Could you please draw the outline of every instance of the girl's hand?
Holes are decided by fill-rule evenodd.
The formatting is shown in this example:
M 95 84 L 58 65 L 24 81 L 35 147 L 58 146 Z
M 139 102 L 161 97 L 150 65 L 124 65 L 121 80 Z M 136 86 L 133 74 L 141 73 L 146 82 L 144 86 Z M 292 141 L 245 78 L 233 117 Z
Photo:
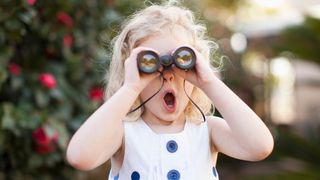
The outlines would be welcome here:
M 201 54 L 195 49 L 191 47 L 189 47 L 193 49 L 196 55 L 196 63 L 194 68 L 190 70 L 186 71 L 178 68 L 175 66 L 173 67 L 173 71 L 178 75 L 180 76 L 194 85 L 200 88 L 201 90 L 206 84 L 210 83 L 210 81 L 215 74 L 214 73 L 210 67 L 210 63 L 204 59 L 203 55 Z
M 142 47 L 138 47 L 134 49 L 131 52 L 130 56 L 125 60 L 124 64 L 125 72 L 124 85 L 125 85 L 131 88 L 139 93 L 154 79 L 160 75 L 159 71 L 151 74 L 148 74 L 140 73 L 137 66 L 137 55 L 142 51 L 147 50 L 151 50 L 156 52 L 158 52 L 150 48 Z

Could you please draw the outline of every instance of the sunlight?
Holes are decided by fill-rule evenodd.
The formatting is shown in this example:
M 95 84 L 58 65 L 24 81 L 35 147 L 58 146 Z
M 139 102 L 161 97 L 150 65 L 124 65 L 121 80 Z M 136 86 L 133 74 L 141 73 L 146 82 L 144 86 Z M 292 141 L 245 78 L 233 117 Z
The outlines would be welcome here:
M 286 3 L 286 0 L 251 0 L 251 2 L 260 6 L 267 8 L 278 8 Z
M 274 123 L 279 124 L 289 124 L 293 122 L 295 117 L 294 102 L 294 86 L 295 76 L 294 69 L 288 58 L 283 57 L 279 57 L 271 60 L 270 67 L 271 74 L 273 78 L 272 79 L 271 105 L 271 115 Z
M 247 45 L 247 40 L 244 34 L 240 33 L 236 33 L 232 35 L 231 40 L 231 46 L 234 51 L 238 53 L 242 52 L 246 49 Z

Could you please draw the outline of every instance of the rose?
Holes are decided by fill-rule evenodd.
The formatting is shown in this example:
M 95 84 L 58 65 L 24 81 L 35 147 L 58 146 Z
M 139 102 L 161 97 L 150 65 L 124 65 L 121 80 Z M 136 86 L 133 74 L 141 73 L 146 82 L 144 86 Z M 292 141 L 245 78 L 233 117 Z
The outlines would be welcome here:
M 47 89 L 52 89 L 56 87 L 56 82 L 55 78 L 52 74 L 48 73 L 42 73 L 39 77 L 39 79 L 41 83 L 43 86 L 49 88 Z
M 102 101 L 103 99 L 103 92 L 101 88 L 97 87 L 93 87 L 92 89 L 91 87 L 89 94 L 89 98 L 93 101 Z
M 27 3 L 32 6 L 36 3 L 36 0 L 27 0 Z
M 73 43 L 73 39 L 71 35 L 69 34 L 68 34 L 64 36 L 63 39 L 63 43 L 65 46 L 70 48 L 71 47 Z
M 44 128 L 43 127 L 39 127 L 39 128 L 34 131 L 33 130 L 32 137 L 36 144 L 36 152 L 39 154 L 46 154 L 54 151 L 55 149 L 55 145 L 54 143 L 58 140 L 59 134 L 56 132 L 55 132 L 50 136 L 46 133 Z
M 63 24 L 67 27 L 69 27 L 69 28 L 73 26 L 73 20 L 70 15 L 65 12 L 61 11 L 59 12 L 58 12 L 56 16 L 57 16 L 58 21 Z
M 14 63 L 11 63 L 8 68 L 10 73 L 14 75 L 20 75 L 21 74 L 21 70 L 20 66 Z

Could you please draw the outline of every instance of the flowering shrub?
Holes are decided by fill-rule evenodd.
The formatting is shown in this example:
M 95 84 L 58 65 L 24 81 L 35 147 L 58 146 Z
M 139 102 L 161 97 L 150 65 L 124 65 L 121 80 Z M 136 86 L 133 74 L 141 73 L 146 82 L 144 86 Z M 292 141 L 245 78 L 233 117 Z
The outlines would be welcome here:
M 123 18 L 142 3 L 122 1 L 116 3 L 112 0 L 102 0 L 66 1 L 62 0 L 52 1 L 27 0 L 15 1 L 5 0 L 0 2 L 0 179 L 73 179 L 75 170 L 68 165 L 65 159 L 65 151 L 70 138 L 83 122 L 103 101 L 102 80 L 110 59 L 109 48 L 102 43 L 110 41 Z

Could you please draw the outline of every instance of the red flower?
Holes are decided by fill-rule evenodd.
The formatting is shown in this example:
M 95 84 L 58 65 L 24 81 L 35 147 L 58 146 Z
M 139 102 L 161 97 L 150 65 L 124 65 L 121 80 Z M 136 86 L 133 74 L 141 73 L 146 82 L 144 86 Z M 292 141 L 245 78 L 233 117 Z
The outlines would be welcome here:
M 48 88 L 48 89 L 52 89 L 56 87 L 56 82 L 55 78 L 52 74 L 48 73 L 42 73 L 39 77 L 39 79 L 42 85 Z
M 11 63 L 9 66 L 9 70 L 11 74 L 16 75 L 20 75 L 21 71 L 21 70 L 20 66 L 14 63 Z
M 36 3 L 36 0 L 27 0 L 27 3 L 32 6 Z
M 55 151 L 55 146 L 51 144 L 47 146 L 45 146 L 37 145 L 36 148 L 36 152 L 41 155 L 50 153 L 54 151 Z
M 89 98 L 93 101 L 102 101 L 103 99 L 103 90 L 101 88 L 97 87 L 93 87 L 92 89 L 91 87 L 89 94 Z
M 73 37 L 69 34 L 68 34 L 64 36 L 63 39 L 63 43 L 65 46 L 70 48 L 72 46 L 73 42 Z
M 60 12 L 57 13 L 57 17 L 58 21 L 67 27 L 69 27 L 69 28 L 73 26 L 73 20 L 70 16 L 70 15 L 65 12 L 60 11 Z
M 37 145 L 41 145 L 46 146 L 50 144 L 51 142 L 51 141 L 48 136 L 46 136 L 45 130 L 41 127 L 37 129 L 32 133 L 33 140 L 34 139 L 37 144 Z
M 32 133 L 32 137 L 36 144 L 36 152 L 39 154 L 46 154 L 54 151 L 55 150 L 55 146 L 54 141 L 55 143 L 58 139 L 58 135 L 59 136 L 57 132 L 54 132 L 54 134 L 50 136 L 47 135 L 43 127 L 41 127 L 37 129 Z

